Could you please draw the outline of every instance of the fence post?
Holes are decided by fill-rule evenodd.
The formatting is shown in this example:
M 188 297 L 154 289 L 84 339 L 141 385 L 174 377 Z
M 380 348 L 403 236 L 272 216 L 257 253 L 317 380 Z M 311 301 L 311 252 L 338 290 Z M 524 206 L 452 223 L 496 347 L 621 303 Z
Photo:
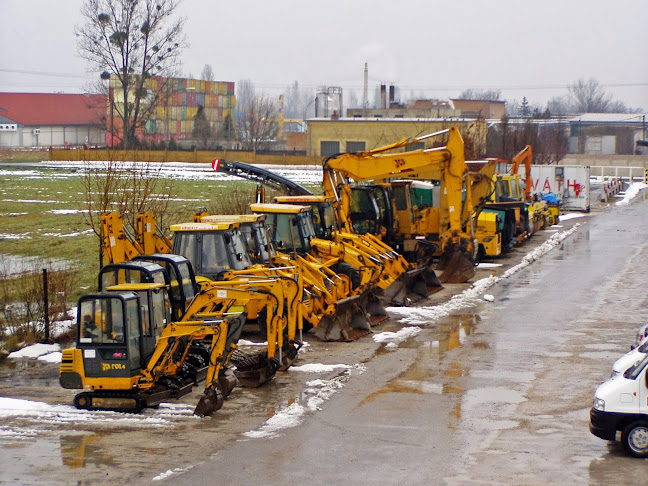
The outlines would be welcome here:
M 47 269 L 42 269 L 43 281 L 43 285 L 44 293 L 43 291 L 44 305 L 44 310 L 45 332 L 45 339 L 48 343 L 50 339 L 49 307 L 48 298 L 48 286 Z

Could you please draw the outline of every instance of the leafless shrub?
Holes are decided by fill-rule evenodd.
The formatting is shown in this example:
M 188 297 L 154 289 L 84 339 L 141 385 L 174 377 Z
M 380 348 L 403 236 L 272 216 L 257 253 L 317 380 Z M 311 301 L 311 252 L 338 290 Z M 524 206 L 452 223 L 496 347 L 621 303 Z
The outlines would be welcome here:
M 0 335 L 17 335 L 29 342 L 35 342 L 43 339 L 45 330 L 45 319 L 46 311 L 44 299 L 44 289 L 42 272 L 25 272 L 17 275 L 9 273 L 6 268 L 0 268 Z M 75 291 L 76 285 L 76 274 L 73 269 L 63 270 L 54 270 L 51 263 L 39 261 L 35 268 L 45 268 L 47 272 L 47 282 L 48 302 L 47 313 L 50 324 L 67 319 L 67 297 Z

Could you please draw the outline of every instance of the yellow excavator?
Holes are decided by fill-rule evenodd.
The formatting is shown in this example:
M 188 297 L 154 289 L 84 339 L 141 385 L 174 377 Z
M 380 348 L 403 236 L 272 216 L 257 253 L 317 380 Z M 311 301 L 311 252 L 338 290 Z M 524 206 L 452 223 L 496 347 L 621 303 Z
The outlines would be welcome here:
M 538 197 L 532 194 L 532 176 L 531 172 L 532 168 L 533 153 L 531 145 L 526 145 L 524 149 L 517 153 L 512 159 L 511 168 L 509 172 L 510 178 L 518 178 L 518 188 L 521 177 L 517 174 L 521 164 L 524 163 L 525 167 L 525 182 L 523 195 L 523 199 L 531 205 L 530 212 L 534 214 L 534 221 L 538 222 L 541 229 L 549 225 L 553 225 L 558 223 L 560 210 L 558 204 L 549 204 Z
M 228 162 L 218 159 L 214 164 L 215 170 L 257 182 L 257 203 L 265 203 L 265 185 L 288 195 L 275 197 L 273 201 L 280 204 L 307 205 L 311 208 L 310 214 L 315 231 L 316 239 L 311 240 L 311 246 L 318 259 L 342 257 L 343 263 L 356 269 L 356 273 L 370 275 L 369 268 L 373 267 L 373 282 L 383 302 L 390 305 L 406 305 L 426 297 L 443 288 L 433 271 L 427 267 L 417 268 L 384 242 L 370 234 L 364 235 L 341 231 L 338 225 L 332 197 L 314 194 L 306 188 L 267 169 L 239 162 Z M 270 211 L 270 205 L 265 210 Z
M 474 274 L 474 259 L 477 248 L 474 239 L 472 224 L 473 209 L 464 157 L 463 140 L 456 127 L 420 137 L 404 139 L 395 143 L 368 151 L 342 154 L 326 159 L 323 166 L 323 184 L 324 194 L 333 197 L 340 225 L 346 231 L 365 226 L 370 228 L 378 222 L 380 229 L 371 231 L 392 247 L 402 248 L 405 255 L 418 255 L 439 256 L 439 267 L 445 271 L 438 279 L 442 282 L 467 282 Z M 419 206 L 412 197 L 415 186 L 413 181 L 438 181 L 439 204 Z M 448 134 L 447 144 L 441 147 L 410 150 L 429 139 L 437 138 Z M 401 189 L 395 193 L 392 180 L 405 180 L 400 183 Z M 364 196 L 365 201 L 373 205 L 374 210 L 359 197 Z M 384 219 L 379 218 L 381 213 L 387 215 Z M 373 180 L 373 185 L 366 184 Z
M 171 305 L 166 286 L 162 283 L 150 282 L 133 283 L 129 282 L 109 286 L 101 292 L 80 297 L 78 304 L 76 348 L 64 350 L 60 367 L 59 381 L 63 388 L 86 390 L 75 397 L 74 404 L 81 409 L 138 412 L 145 407 L 152 407 L 170 398 L 184 396 L 201 377 L 206 378 L 205 391 L 195 410 L 196 415 L 207 415 L 219 409 L 236 383 L 225 372 L 235 349 L 246 314 L 239 309 L 252 300 L 260 298 L 268 307 L 268 313 L 273 315 L 272 324 L 280 350 L 284 330 L 290 327 L 282 311 L 281 292 L 269 294 L 251 286 L 247 289 L 215 286 L 203 290 L 195 296 L 180 321 L 169 322 Z M 282 364 L 268 353 L 268 360 L 278 369 Z

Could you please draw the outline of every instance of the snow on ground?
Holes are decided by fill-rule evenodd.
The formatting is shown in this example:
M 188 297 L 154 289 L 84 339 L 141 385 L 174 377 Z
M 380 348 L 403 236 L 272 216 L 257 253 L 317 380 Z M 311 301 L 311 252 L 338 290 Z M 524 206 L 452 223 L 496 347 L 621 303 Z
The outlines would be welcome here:
M 363 373 L 366 368 L 362 365 L 354 365 L 335 378 L 328 380 L 313 380 L 306 383 L 307 387 L 297 400 L 287 406 L 281 408 L 257 430 L 250 431 L 243 434 L 245 438 L 249 439 L 266 438 L 275 438 L 281 436 L 281 432 L 286 429 L 298 426 L 304 419 L 306 415 L 314 413 L 320 409 L 321 405 L 340 389 L 344 387 L 353 372 Z
M 581 224 L 577 223 L 567 231 L 554 234 L 546 241 L 525 255 L 520 263 L 510 268 L 499 277 L 492 275 L 486 278 L 474 282 L 472 286 L 461 293 L 454 296 L 448 301 L 440 305 L 427 307 L 392 307 L 386 308 L 390 314 L 401 317 L 400 322 L 415 326 L 423 326 L 447 316 L 454 312 L 474 305 L 484 298 L 484 292 L 489 288 L 504 279 L 516 273 L 556 247 L 566 238 L 579 228 Z
M 559 220 L 561 221 L 565 221 L 573 219 L 582 218 L 587 216 L 586 214 L 580 213 L 569 213 L 567 214 L 560 214 L 559 216 Z
M 0 397 L 0 439 L 32 439 L 38 437 L 43 429 L 62 428 L 69 428 L 72 424 L 76 429 L 91 430 L 113 428 L 122 429 L 127 428 L 136 429 L 140 428 L 145 429 L 152 427 L 162 428 L 172 426 L 179 421 L 194 420 L 201 420 L 193 414 L 194 406 L 185 404 L 173 403 L 161 403 L 157 409 L 146 409 L 139 414 L 128 414 L 106 411 L 90 411 L 77 409 L 72 405 L 54 405 L 43 402 Z
M 316 363 L 308 363 L 310 364 L 298 365 L 294 365 L 289 368 L 289 371 L 305 372 L 312 373 L 325 373 L 340 370 L 347 370 L 353 368 L 349 365 L 343 364 L 336 364 L 328 365 Z
M 20 176 L 24 178 L 35 178 L 78 177 L 83 176 L 86 167 L 91 170 L 101 169 L 107 166 L 108 162 L 102 161 L 44 161 L 37 165 L 38 169 L 28 170 L 0 170 L 0 176 Z M 214 171 L 210 163 L 194 163 L 169 162 L 165 163 L 151 163 L 149 169 L 162 177 L 181 180 L 240 181 L 241 178 Z M 322 179 L 322 167 L 317 165 L 265 165 L 260 166 L 300 184 L 320 184 Z M 119 167 L 124 170 L 130 170 L 134 167 L 146 164 L 141 162 L 120 162 Z M 58 169 L 58 171 L 44 173 L 41 169 Z M 71 172 L 60 172 L 60 169 L 67 169 Z
M 373 340 L 378 343 L 385 344 L 386 349 L 393 350 L 397 349 L 399 344 L 408 339 L 420 333 L 422 329 L 415 327 L 405 327 L 396 332 L 387 332 L 389 331 L 378 333 L 373 335 Z
M 35 344 L 26 347 L 18 351 L 9 354 L 8 357 L 10 359 L 35 359 L 47 355 L 51 353 L 60 352 L 61 348 L 59 344 Z
M 627 205 L 635 197 L 636 197 L 641 190 L 648 188 L 648 184 L 641 182 L 632 182 L 629 186 L 624 193 L 618 194 L 623 198 L 615 203 L 618 205 Z

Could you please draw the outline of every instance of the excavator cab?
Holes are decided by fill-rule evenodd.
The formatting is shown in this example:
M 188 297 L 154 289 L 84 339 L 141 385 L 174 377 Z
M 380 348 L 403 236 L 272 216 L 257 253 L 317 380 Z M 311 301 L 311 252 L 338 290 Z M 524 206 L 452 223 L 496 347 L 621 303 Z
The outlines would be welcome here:
M 215 280 L 222 280 L 225 274 L 231 270 L 244 270 L 252 265 L 251 261 L 242 238 L 239 223 L 187 223 L 172 225 L 170 229 L 174 232 L 173 245 L 173 253 L 182 255 L 192 262 L 196 274 Z
M 167 321 L 164 285 L 159 283 L 146 284 L 122 284 L 110 287 L 108 291 L 82 296 L 79 300 L 77 308 L 77 340 L 76 349 L 65 350 L 62 360 L 59 379 L 62 388 L 99 391 L 93 395 L 86 393 L 78 394 L 74 401 L 76 408 L 95 409 L 106 409 L 122 411 L 138 411 L 147 405 L 146 401 L 133 393 L 148 359 L 154 352 L 157 339 Z
M 269 204 L 259 205 L 253 204 L 251 207 L 252 211 L 273 211 L 267 213 L 267 218 L 266 222 L 270 229 L 275 246 L 279 251 L 294 252 L 301 254 L 310 251 L 310 241 L 317 236 L 310 213 L 309 207 L 305 206 L 300 206 L 277 204 Z

